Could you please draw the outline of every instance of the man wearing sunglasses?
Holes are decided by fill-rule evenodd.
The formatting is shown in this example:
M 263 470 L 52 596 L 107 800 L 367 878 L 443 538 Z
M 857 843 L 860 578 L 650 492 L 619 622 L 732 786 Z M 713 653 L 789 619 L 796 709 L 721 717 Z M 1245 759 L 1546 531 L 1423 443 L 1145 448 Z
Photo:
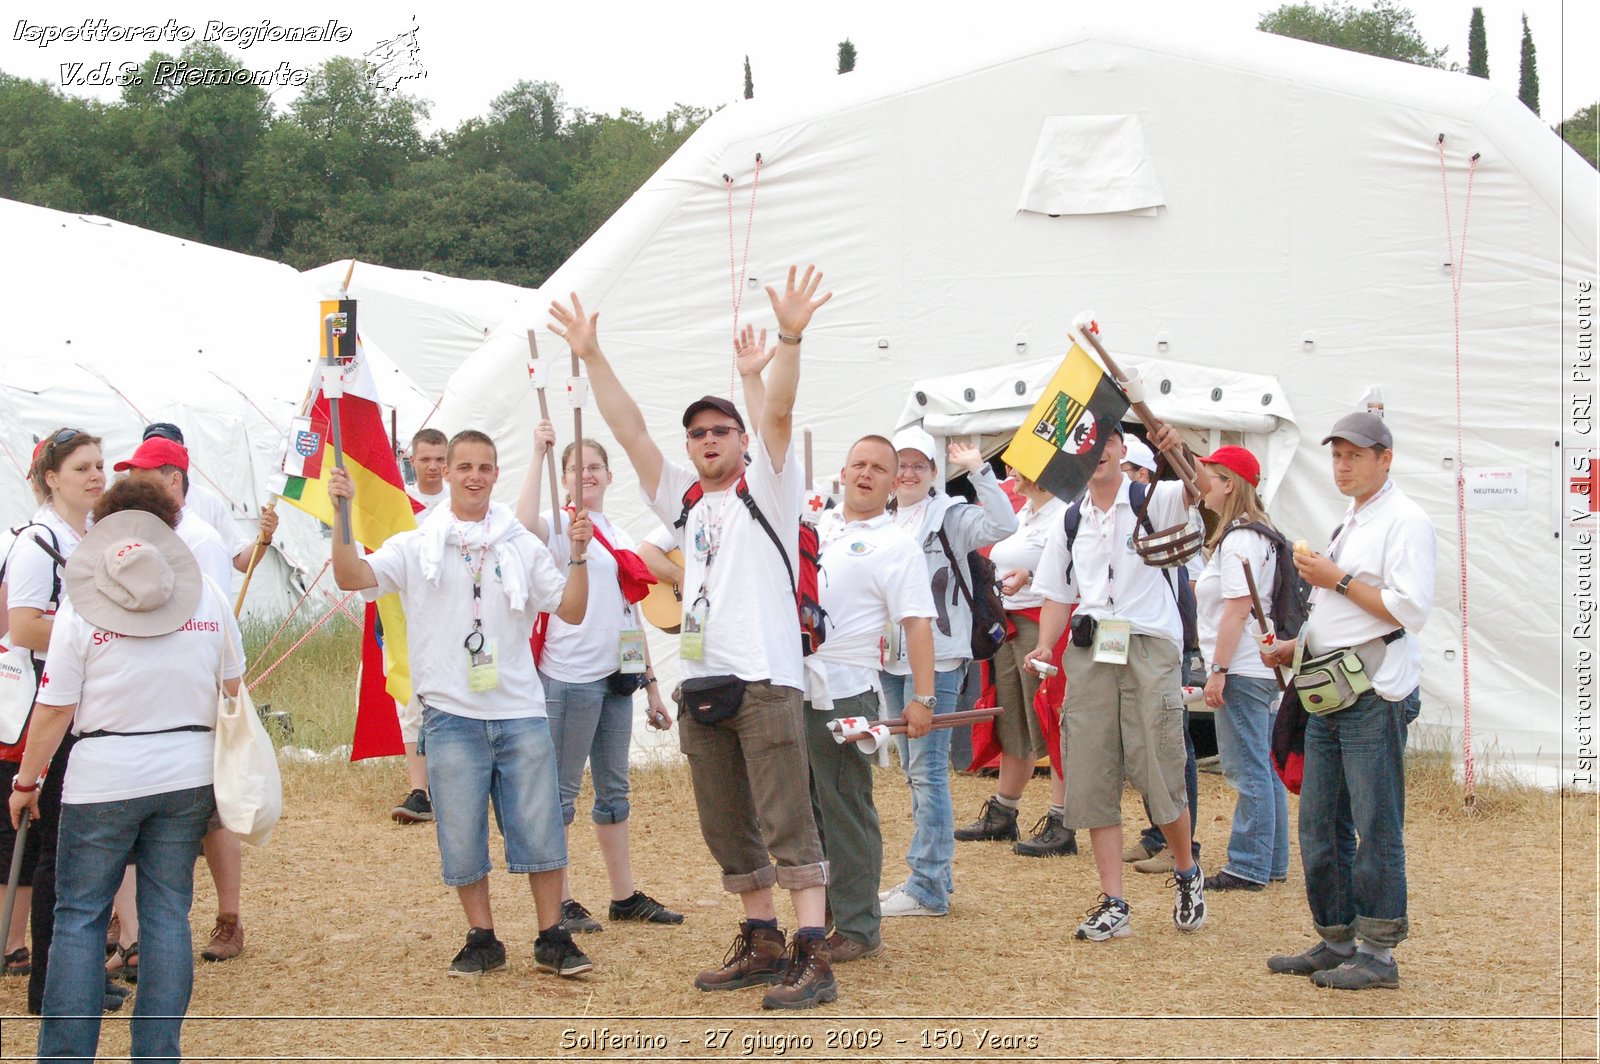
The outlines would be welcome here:
M 817 295 L 823 275 L 809 266 L 801 278 L 791 266 L 782 294 L 767 286 L 780 341 L 770 354 L 754 439 L 732 402 L 710 395 L 691 403 L 682 417 L 688 466 L 667 460 L 648 434 L 647 422 L 597 344 L 597 314 L 587 316 L 578 297 L 550 306 L 554 331 L 584 363 L 599 410 L 632 462 L 648 504 L 666 524 L 680 524 L 685 558 L 683 639 L 679 650 L 686 688 L 704 691 L 681 700 L 680 745 L 688 759 L 703 836 L 722 869 L 724 888 L 740 896 L 745 918 L 723 964 L 700 973 L 693 982 L 704 992 L 770 985 L 762 1004 L 768 1008 L 808 1008 L 834 1000 L 837 994 L 824 927 L 828 871 L 811 810 L 802 700 L 803 674 L 800 633 L 790 572 L 798 571 L 798 520 L 804 489 L 802 465 L 790 448 L 803 332 L 815 312 L 832 294 Z M 791 945 L 778 925 L 772 886 L 788 889 L 800 926 Z M 710 713 L 702 703 L 715 698 L 720 704 Z

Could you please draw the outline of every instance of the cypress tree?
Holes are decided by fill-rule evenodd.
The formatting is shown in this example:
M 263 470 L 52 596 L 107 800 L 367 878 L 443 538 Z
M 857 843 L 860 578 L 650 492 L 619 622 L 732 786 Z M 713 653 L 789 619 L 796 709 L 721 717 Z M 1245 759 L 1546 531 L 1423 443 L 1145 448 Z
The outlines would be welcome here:
M 745 100 L 753 98 L 754 93 L 752 72 L 749 58 L 747 54 L 744 59 L 744 87 L 743 92 Z
M 1489 77 L 1486 36 L 1483 11 L 1482 7 L 1473 7 L 1469 28 L 1467 74 L 1485 79 Z
M 1526 14 L 1522 14 L 1522 23 L 1521 60 L 1518 96 L 1520 100 L 1537 115 L 1539 111 L 1539 84 L 1537 70 L 1535 49 Z

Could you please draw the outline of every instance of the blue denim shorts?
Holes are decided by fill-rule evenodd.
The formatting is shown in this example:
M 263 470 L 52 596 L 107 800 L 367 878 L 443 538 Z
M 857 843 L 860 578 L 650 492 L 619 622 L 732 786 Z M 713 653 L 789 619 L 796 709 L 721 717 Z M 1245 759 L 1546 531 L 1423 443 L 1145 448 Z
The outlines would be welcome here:
M 545 717 L 481 720 L 454 715 L 429 706 L 424 708 L 418 753 L 425 753 L 444 883 L 461 887 L 481 880 L 491 872 L 487 818 L 491 804 L 504 840 L 507 871 L 524 874 L 560 869 L 567 865 L 565 834 L 561 815 L 555 754 Z

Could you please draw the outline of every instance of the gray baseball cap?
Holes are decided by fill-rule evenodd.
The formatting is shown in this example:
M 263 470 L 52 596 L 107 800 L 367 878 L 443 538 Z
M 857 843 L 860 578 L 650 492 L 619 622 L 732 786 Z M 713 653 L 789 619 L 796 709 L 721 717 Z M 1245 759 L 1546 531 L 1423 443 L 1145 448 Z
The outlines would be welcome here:
M 1362 447 L 1380 446 L 1391 450 L 1393 446 L 1392 434 L 1381 416 L 1367 412 L 1358 412 L 1346 415 L 1337 422 L 1329 434 L 1321 440 L 1323 445 L 1329 444 L 1335 439 L 1342 439 Z

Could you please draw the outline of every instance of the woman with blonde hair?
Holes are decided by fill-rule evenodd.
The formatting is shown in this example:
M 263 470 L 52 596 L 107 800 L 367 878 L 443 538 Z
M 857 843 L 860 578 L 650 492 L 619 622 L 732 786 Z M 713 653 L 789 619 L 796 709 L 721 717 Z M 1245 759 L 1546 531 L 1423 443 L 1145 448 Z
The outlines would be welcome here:
M 1227 445 L 1199 459 L 1203 505 L 1219 518 L 1207 542 L 1207 563 L 1196 585 L 1199 638 L 1209 669 L 1203 699 L 1215 712 L 1216 733 L 1225 776 L 1239 793 L 1224 867 L 1205 881 L 1206 891 L 1263 890 L 1268 882 L 1286 879 L 1289 859 L 1287 795 L 1271 766 L 1270 743 L 1278 696 L 1277 680 L 1244 632 L 1253 605 L 1243 566 L 1247 563 L 1266 608 L 1278 565 L 1289 563 L 1277 557 L 1278 541 L 1266 533 L 1276 531 L 1258 497 L 1260 463 L 1248 449 Z

